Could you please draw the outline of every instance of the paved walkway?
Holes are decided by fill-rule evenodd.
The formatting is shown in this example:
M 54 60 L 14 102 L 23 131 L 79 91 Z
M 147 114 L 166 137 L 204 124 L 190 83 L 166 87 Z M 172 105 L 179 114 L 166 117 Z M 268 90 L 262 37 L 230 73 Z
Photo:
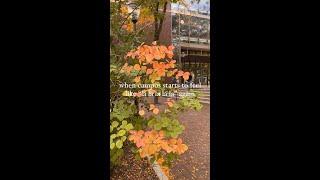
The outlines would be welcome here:
M 175 180 L 189 180 L 193 179 L 198 180 L 210 180 L 210 106 L 205 104 L 200 112 L 193 111 L 189 111 L 182 114 L 179 119 L 181 123 L 185 126 L 185 131 L 180 136 L 188 147 L 188 151 L 180 156 L 179 158 L 173 165 L 171 172 Z

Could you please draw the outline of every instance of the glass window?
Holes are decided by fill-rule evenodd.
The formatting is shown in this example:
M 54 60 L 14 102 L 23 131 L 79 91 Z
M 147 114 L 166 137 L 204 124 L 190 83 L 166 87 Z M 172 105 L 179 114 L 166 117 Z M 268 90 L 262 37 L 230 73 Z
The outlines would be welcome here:
M 178 25 L 179 21 L 178 23 L 179 19 L 178 21 L 179 18 L 177 14 L 172 14 L 172 35 L 174 36 L 178 34 L 178 29 L 179 23 Z
M 190 28 L 190 37 L 197 38 L 199 37 L 199 24 L 198 17 L 193 16 L 191 17 Z
M 188 37 L 189 35 L 189 25 L 190 17 L 187 15 L 185 15 L 181 14 L 180 17 L 180 24 L 181 36 L 185 36 Z
M 171 9 L 174 10 L 178 10 L 179 8 L 177 3 L 172 3 L 171 5 Z
M 206 39 L 208 39 L 209 35 L 209 23 L 210 23 L 208 19 L 203 19 L 205 18 L 199 20 L 199 38 Z

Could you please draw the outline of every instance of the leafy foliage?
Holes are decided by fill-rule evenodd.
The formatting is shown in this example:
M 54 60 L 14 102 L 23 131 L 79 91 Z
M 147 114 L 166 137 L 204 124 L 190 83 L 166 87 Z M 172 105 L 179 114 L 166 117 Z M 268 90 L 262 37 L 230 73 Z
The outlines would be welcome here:
M 111 85 L 110 90 L 111 94 L 110 99 L 110 145 L 111 165 L 117 165 L 124 153 L 124 146 L 132 146 L 131 150 L 137 154 L 136 158 L 149 158 L 153 161 L 157 161 L 165 173 L 169 176 L 169 168 L 174 159 L 188 150 L 187 144 L 183 144 L 179 136 L 183 132 L 184 126 L 178 121 L 178 114 L 183 111 L 189 109 L 199 110 L 202 106 L 196 98 L 186 97 L 176 102 L 170 99 L 166 103 L 166 107 L 164 111 L 154 104 L 149 104 L 141 100 L 144 93 L 155 94 L 158 89 L 163 89 L 161 86 L 168 78 L 185 79 L 189 78 L 190 73 L 182 71 L 176 68 L 176 60 L 172 59 L 174 55 L 172 45 L 168 46 L 159 45 L 155 42 L 148 46 L 142 42 L 145 37 L 144 29 L 155 26 L 155 37 L 160 35 L 159 34 L 164 16 L 164 12 L 159 10 L 165 6 L 169 1 L 165 0 L 138 0 L 134 1 L 140 6 L 141 12 L 137 27 L 137 31 L 133 31 L 133 26 L 126 6 L 127 0 L 117 1 L 111 3 L 111 8 L 110 55 L 110 79 Z M 141 89 L 132 96 L 126 95 L 129 91 L 119 88 L 119 84 L 124 82 L 139 84 L 149 83 L 158 84 L 161 88 L 149 88 Z M 133 88 L 134 91 L 138 90 Z
M 164 118 L 158 119 L 154 118 L 148 121 L 148 126 L 151 127 L 151 128 L 159 131 L 159 130 L 163 130 L 164 132 L 166 137 L 173 137 L 175 138 L 183 132 L 184 128 L 184 126 L 180 124 L 178 120 L 174 119 L 175 120 L 172 120 L 167 117 L 162 117 Z
M 114 101 L 114 106 L 112 112 L 111 110 L 110 118 L 113 119 L 115 118 L 116 119 L 120 121 L 121 121 L 130 117 L 135 114 L 136 108 L 133 103 L 128 103 L 126 99 L 121 99 L 115 102 Z

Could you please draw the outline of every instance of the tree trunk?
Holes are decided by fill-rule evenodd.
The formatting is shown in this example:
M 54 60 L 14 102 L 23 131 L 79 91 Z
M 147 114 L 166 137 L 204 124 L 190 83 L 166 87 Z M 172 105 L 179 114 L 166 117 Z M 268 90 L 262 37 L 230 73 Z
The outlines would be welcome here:
M 159 15 L 159 2 L 157 2 L 156 8 L 156 12 L 154 14 L 155 22 L 155 26 L 154 41 L 158 41 L 160 36 L 161 30 L 162 32 L 162 27 L 165 17 L 167 8 L 167 4 L 169 3 L 166 2 L 164 3 L 163 8 L 163 12 L 161 14 L 162 17 L 158 17 L 157 15 Z
M 160 6 L 159 0 L 156 5 L 156 11 L 154 12 L 155 26 L 154 41 L 159 41 L 160 35 L 160 34 L 162 30 L 163 20 L 164 22 L 167 6 L 167 2 L 165 2 L 163 8 L 162 17 L 158 17 L 159 13 L 159 4 Z M 154 96 L 154 104 L 159 104 L 159 98 L 158 96 Z

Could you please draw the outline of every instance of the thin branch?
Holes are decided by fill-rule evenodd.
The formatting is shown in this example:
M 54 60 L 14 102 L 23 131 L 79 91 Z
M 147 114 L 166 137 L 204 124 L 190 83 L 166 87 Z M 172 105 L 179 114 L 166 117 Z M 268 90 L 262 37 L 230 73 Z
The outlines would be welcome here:
M 138 10 L 138 6 L 139 8 L 142 4 L 143 2 L 144 1 L 140 2 L 140 4 L 139 4 L 133 9 L 131 13 L 129 13 L 127 17 L 125 19 L 121 24 L 120 29 L 128 19 L 137 8 Z

